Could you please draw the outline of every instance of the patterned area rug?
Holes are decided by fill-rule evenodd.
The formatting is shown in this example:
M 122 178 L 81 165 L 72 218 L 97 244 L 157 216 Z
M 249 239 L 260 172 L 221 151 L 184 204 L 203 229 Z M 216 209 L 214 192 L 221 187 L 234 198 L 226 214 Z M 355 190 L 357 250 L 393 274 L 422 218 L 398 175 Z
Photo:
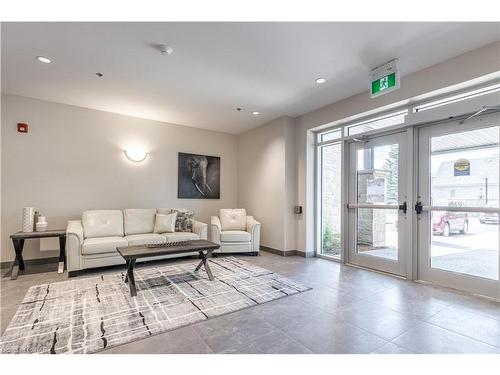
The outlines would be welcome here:
M 210 259 L 210 267 L 216 279 L 210 282 L 203 268 L 197 272 L 193 272 L 199 261 L 193 261 L 171 265 L 138 268 L 135 272 L 138 297 L 130 297 L 128 285 L 124 283 L 124 273 L 106 274 L 94 277 L 71 279 L 67 281 L 34 286 L 30 288 L 0 341 L 0 353 L 90 353 L 140 339 L 245 308 L 311 289 L 297 282 L 233 257 Z

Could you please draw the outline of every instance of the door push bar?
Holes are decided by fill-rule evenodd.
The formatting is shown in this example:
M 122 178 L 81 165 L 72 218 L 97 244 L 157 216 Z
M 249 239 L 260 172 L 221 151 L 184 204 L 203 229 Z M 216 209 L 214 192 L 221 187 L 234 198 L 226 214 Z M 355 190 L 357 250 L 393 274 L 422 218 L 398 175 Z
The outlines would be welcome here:
M 347 204 L 347 208 L 350 209 L 358 208 L 365 209 L 397 209 L 402 210 L 405 215 L 407 211 L 407 205 L 406 201 L 402 203 L 404 204 L 399 205 L 381 204 Z
M 415 206 L 415 210 L 417 215 L 422 213 L 424 211 L 436 211 L 459 212 L 467 212 L 472 213 L 470 212 L 481 213 L 493 213 L 500 214 L 500 208 L 494 207 L 472 207 L 468 206 L 464 207 L 446 206 L 424 206 L 419 200 Z

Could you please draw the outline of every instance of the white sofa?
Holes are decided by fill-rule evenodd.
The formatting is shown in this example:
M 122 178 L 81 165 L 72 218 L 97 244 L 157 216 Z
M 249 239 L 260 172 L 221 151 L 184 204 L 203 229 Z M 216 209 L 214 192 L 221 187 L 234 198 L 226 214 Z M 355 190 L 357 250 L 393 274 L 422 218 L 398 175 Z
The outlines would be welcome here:
M 260 230 L 261 224 L 255 220 L 253 216 L 247 216 L 245 209 L 221 209 L 218 216 L 211 216 L 211 241 L 220 244 L 220 248 L 213 253 L 250 253 L 254 255 L 258 255 L 260 246 Z
M 85 211 L 82 215 L 82 219 L 69 221 L 66 232 L 66 243 L 67 267 L 70 277 L 84 269 L 121 264 L 126 264 L 115 248 L 121 246 L 129 246 L 195 239 L 207 239 L 208 224 L 193 220 L 192 232 L 154 233 L 156 213 L 165 214 L 174 210 L 186 213 L 186 209 L 174 209 L 164 208 L 162 209 L 136 209 L 114 210 L 97 210 Z M 192 255 L 197 255 L 197 252 L 166 256 L 163 258 Z M 144 257 L 143 261 L 150 260 Z

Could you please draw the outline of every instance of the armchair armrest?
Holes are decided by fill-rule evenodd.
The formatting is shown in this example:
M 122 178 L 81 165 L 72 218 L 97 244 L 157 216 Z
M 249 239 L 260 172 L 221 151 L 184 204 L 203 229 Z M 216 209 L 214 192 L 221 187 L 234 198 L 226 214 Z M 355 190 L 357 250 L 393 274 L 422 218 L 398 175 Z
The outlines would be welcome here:
M 247 216 L 246 226 L 247 228 L 247 232 L 251 233 L 252 251 L 258 252 L 260 248 L 260 230 L 261 226 L 260 222 L 256 221 L 254 217 L 252 216 Z
M 192 232 L 198 235 L 200 239 L 204 239 L 207 240 L 208 238 L 208 225 L 205 223 L 195 220 L 193 220 L 193 223 Z
M 221 243 L 220 238 L 221 228 L 221 224 L 220 220 L 218 216 L 212 216 L 211 219 L 211 241 L 215 243 L 220 244 Z
M 81 247 L 83 243 L 84 239 L 84 232 L 81 220 L 72 220 L 68 222 L 66 233 L 66 248 L 67 268 L 69 272 L 81 269 L 80 263 L 81 255 Z

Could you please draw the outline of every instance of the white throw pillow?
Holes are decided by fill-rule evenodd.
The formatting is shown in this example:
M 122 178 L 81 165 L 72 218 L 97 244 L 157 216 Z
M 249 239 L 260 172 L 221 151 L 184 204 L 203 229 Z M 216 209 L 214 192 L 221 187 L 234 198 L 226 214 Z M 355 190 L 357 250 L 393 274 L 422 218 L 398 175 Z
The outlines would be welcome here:
M 219 217 L 221 222 L 221 231 L 234 230 L 239 230 L 246 231 L 246 209 L 220 209 Z
M 155 224 L 154 229 L 154 233 L 174 233 L 175 231 L 175 227 L 177 215 L 177 211 L 169 214 L 156 214 Z

